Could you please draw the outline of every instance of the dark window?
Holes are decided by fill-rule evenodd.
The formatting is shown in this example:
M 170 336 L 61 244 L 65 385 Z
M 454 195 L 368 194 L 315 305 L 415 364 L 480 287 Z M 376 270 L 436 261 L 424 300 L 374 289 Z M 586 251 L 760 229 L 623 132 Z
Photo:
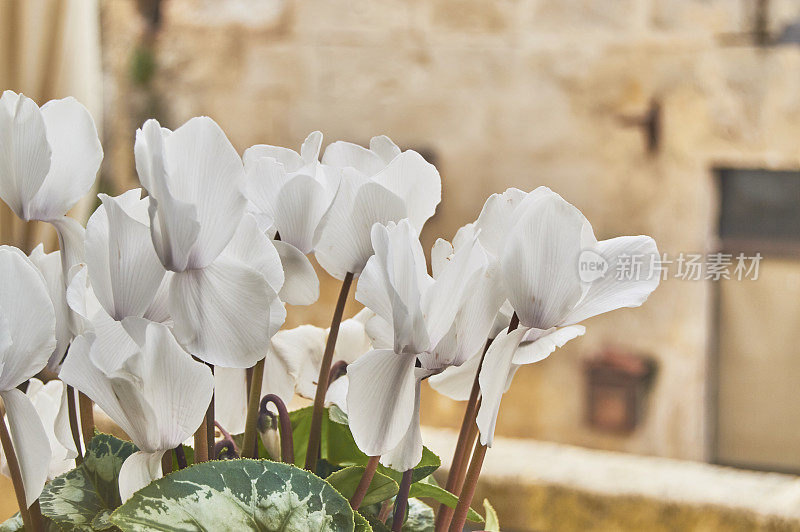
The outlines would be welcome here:
M 719 225 L 719 234 L 723 241 L 724 247 L 732 247 L 735 243 L 745 243 L 766 245 L 768 251 L 797 249 L 800 244 L 800 171 L 775 171 L 759 169 L 717 169 L 720 186 L 721 198 Z

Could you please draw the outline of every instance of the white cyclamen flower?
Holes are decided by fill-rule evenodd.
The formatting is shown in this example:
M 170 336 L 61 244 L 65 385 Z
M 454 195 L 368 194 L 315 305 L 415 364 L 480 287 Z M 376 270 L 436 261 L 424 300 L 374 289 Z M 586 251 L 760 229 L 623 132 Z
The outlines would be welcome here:
M 23 221 L 38 220 L 50 222 L 57 230 L 62 252 L 63 269 L 65 274 L 72 265 L 82 261 L 83 230 L 77 220 L 64 216 L 92 187 L 103 156 L 102 149 L 92 116 L 78 101 L 71 97 L 49 101 L 40 108 L 29 97 L 6 90 L 0 98 L 0 170 L 0 197 Z
M 417 236 L 424 224 L 433 214 L 441 199 L 441 179 L 435 167 L 424 160 L 421 155 L 411 150 L 401 152 L 386 136 L 372 138 L 370 150 L 346 142 L 336 142 L 327 147 L 322 161 L 324 165 L 343 169 L 338 191 L 316 234 L 315 255 L 321 266 L 330 274 L 341 281 L 348 271 L 358 276 L 372 253 L 370 234 L 373 224 L 400 220 L 407 217 Z
M 73 342 L 60 374 L 61 379 L 89 397 L 128 435 L 139 450 L 125 460 L 119 474 L 119 487 L 122 500 L 127 500 L 133 493 L 161 476 L 161 459 L 164 453 L 178 446 L 197 430 L 204 417 L 213 393 L 213 377 L 210 370 L 205 364 L 195 361 L 178 343 L 165 325 L 138 318 L 126 318 L 122 323 L 111 320 L 96 324 L 94 331 L 78 337 Z
M 31 261 L 39 270 L 44 280 L 54 308 L 56 321 L 56 347 L 47 364 L 47 369 L 54 374 L 57 373 L 73 335 L 71 328 L 71 314 L 66 298 L 66 289 L 60 251 L 45 253 L 41 243 L 34 248 L 29 257 Z
M 655 241 L 650 236 L 624 236 L 598 242 L 588 221 L 579 210 L 545 186 L 527 194 L 513 188 L 489 198 L 476 224 L 481 242 L 497 258 L 506 297 L 519 318 L 519 327 L 510 333 L 506 331 L 497 336 L 487 352 L 479 377 L 482 399 L 477 419 L 483 445 L 491 445 L 502 395 L 506 392 L 516 371 L 522 365 L 540 361 L 570 340 L 585 333 L 585 328 L 578 323 L 590 317 L 616 309 L 641 305 L 658 285 L 660 275 L 653 269 L 659 257 Z M 597 278 L 581 278 L 581 261 L 605 261 L 607 266 Z M 635 257 L 641 268 L 637 275 L 619 276 L 618 269 L 625 257 Z
M 218 125 L 209 117 L 192 118 L 173 132 L 163 128 L 154 120 L 148 120 L 137 133 L 135 149 L 137 171 L 150 199 L 149 213 L 152 242 L 163 266 L 172 271 L 169 288 L 169 312 L 174 322 L 174 334 L 193 354 L 205 361 L 223 367 L 250 367 L 266 355 L 270 338 L 285 320 L 285 310 L 277 295 L 285 281 L 280 259 L 276 248 L 251 215 L 245 215 L 244 172 L 241 159 Z
M 329 330 L 311 325 L 303 325 L 296 328 L 278 331 L 272 338 L 269 352 L 266 358 L 262 386 L 262 394 L 275 393 L 288 405 L 295 393 L 308 399 L 314 399 L 322 359 Z M 216 386 L 215 399 L 217 421 L 231 433 L 243 432 L 247 408 L 246 385 L 246 374 L 244 370 L 229 368 L 216 368 L 214 374 Z M 373 314 L 370 310 L 364 309 L 352 318 L 346 319 L 341 323 L 333 358 L 333 365 L 340 361 L 350 364 L 372 348 L 364 324 Z M 333 403 L 346 411 L 344 398 L 347 390 L 347 375 L 332 381 L 326 394 L 326 404 Z
M 303 144 L 299 153 L 286 148 L 267 145 L 256 145 L 246 150 L 243 157 L 246 179 L 245 193 L 248 200 L 248 211 L 254 214 L 262 226 L 272 236 L 279 235 L 281 240 L 274 242 L 282 258 L 287 278 L 280 295 L 288 304 L 312 304 L 319 296 L 318 278 L 306 255 L 313 251 L 315 234 L 337 191 L 341 171 L 333 168 L 323 168 L 318 159 L 323 135 L 318 131 L 309 135 Z
M 356 298 L 377 314 L 367 324 L 367 331 L 373 339 L 374 349 L 348 366 L 349 386 L 347 404 L 350 428 L 360 449 L 370 456 L 382 455 L 381 462 L 398 470 L 407 470 L 421 460 L 422 444 L 419 423 L 420 381 L 451 366 L 461 364 L 482 348 L 501 302 L 499 295 L 478 288 L 487 269 L 487 259 L 476 239 L 463 246 L 444 264 L 437 265 L 437 278 L 428 276 L 422 248 L 409 220 L 402 220 L 399 224 L 375 225 L 371 234 L 375 255 L 369 259 L 358 283 Z
M 50 470 L 51 448 L 47 433 L 34 405 L 26 394 L 17 389 L 20 384 L 31 378 L 44 368 L 56 346 L 55 330 L 56 324 L 54 308 L 41 274 L 29 259 L 19 249 L 0 245 L 0 394 L 8 416 L 9 428 L 20 467 L 28 506 L 32 504 L 40 495 Z
M 63 383 L 57 379 L 44 383 L 38 379 L 33 378 L 28 381 L 28 385 L 25 394 L 33 405 L 42 422 L 50 444 L 51 456 L 49 466 L 48 481 L 74 468 L 76 452 L 73 444 L 68 447 L 61 443 L 65 436 L 72 442 L 67 419 L 59 420 L 59 414 L 64 387 Z M 4 452 L 0 456 L 0 471 L 5 475 L 9 475 L 8 466 Z M 66 424 L 58 423 L 66 420 Z

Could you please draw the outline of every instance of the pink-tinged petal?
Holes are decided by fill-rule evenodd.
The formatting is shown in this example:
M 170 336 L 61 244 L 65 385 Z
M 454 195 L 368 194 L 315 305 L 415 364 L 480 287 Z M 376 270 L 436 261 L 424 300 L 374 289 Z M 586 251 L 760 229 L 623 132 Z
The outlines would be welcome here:
M 374 181 L 385 187 L 404 201 L 407 211 L 407 216 L 418 234 L 425 223 L 435 212 L 437 206 L 441 201 L 441 178 L 436 168 L 417 153 L 411 150 L 407 150 L 393 159 L 384 169 L 373 177 Z
M 504 331 L 494 339 L 485 356 L 479 378 L 482 400 L 476 419 L 480 432 L 480 442 L 491 447 L 502 396 L 507 390 L 517 366 L 513 364 L 512 360 L 520 342 L 527 332 L 527 328 L 521 327 L 509 333 Z
M 55 329 L 56 325 L 55 311 L 42 275 L 29 258 L 16 248 L 0 245 L 0 313 L 3 317 L 3 323 L 0 327 L 0 336 L 6 336 L 1 330 L 6 330 L 12 341 L 0 354 L 0 390 L 12 389 L 33 376 L 44 368 L 56 347 Z M 0 340 L 0 344 L 8 341 Z
M 305 255 L 295 247 L 285 242 L 279 241 L 272 241 L 278 252 L 285 277 L 283 285 L 279 293 L 281 300 L 291 305 L 311 305 L 319 299 L 319 280 L 313 266 Z
M 136 492 L 162 476 L 161 465 L 161 460 L 165 452 L 163 449 L 155 452 L 148 452 L 138 451 L 129 456 L 123 463 L 120 469 L 118 479 L 120 497 L 123 504 Z
M 512 228 L 501 258 L 501 270 L 507 296 L 523 325 L 546 330 L 561 323 L 581 297 L 583 289 L 579 275 L 578 264 L 583 242 L 582 237 L 586 220 L 579 211 L 556 194 L 551 192 L 531 204 Z
M 217 366 L 246 368 L 252 366 L 267 354 L 271 332 L 268 324 L 281 321 L 286 317 L 275 292 L 261 273 L 239 261 L 223 255 L 204 269 L 174 273 L 170 288 L 170 312 L 174 320 L 174 329 L 176 336 L 189 351 L 200 359 Z
M 34 197 L 44 182 L 50 168 L 52 151 L 47 139 L 46 126 L 40 110 L 33 100 L 11 91 L 5 91 L 0 98 L 0 144 L 3 148 L 0 152 L 0 198 L 14 211 L 17 216 L 25 220 L 34 219 L 34 214 L 29 210 Z
M 583 298 L 564 320 L 565 324 L 576 323 L 599 314 L 625 307 L 639 307 L 657 287 L 661 276 L 659 268 L 660 255 L 654 240 L 648 236 L 623 236 L 598 242 L 596 251 L 607 263 L 607 268 L 603 276 L 591 282 Z
M 83 197 L 89 193 L 95 181 L 103 156 L 103 152 L 93 118 L 85 107 L 72 97 L 59 100 L 51 100 L 41 107 L 41 113 L 47 129 L 47 139 L 52 151 L 51 165 L 47 176 L 33 199 L 30 209 L 33 218 L 43 220 L 49 220 L 63 216 Z
M 397 446 L 406 434 L 414 416 L 417 381 L 414 371 L 415 357 L 411 355 L 397 355 L 391 350 L 372 350 L 348 366 L 349 389 L 347 399 L 349 425 L 356 443 L 363 452 L 370 456 L 381 455 Z
M 8 417 L 9 429 L 19 464 L 28 507 L 32 505 L 40 495 L 48 476 L 52 452 L 47 434 L 40 418 L 31 400 L 21 391 L 14 388 L 0 392 Z

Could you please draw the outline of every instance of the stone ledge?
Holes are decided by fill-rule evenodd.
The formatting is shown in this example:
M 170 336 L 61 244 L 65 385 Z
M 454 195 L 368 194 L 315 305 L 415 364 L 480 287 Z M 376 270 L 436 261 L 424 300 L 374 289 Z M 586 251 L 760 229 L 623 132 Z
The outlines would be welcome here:
M 789 475 L 748 471 L 695 462 L 594 450 L 559 444 L 519 439 L 497 438 L 486 456 L 481 484 L 475 499 L 477 508 L 483 497 L 488 497 L 499 513 L 503 530 L 800 530 L 800 478 Z M 448 468 L 457 435 L 454 431 L 424 427 L 423 439 L 430 448 L 442 457 L 443 469 Z

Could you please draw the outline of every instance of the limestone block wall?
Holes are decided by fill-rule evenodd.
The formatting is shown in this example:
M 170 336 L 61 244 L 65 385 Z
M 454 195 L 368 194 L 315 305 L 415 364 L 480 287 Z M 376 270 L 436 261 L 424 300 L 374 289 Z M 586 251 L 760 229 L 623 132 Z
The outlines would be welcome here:
M 205 114 L 217 119 L 240 152 L 256 142 L 297 146 L 311 130 L 322 130 L 327 141 L 343 139 L 364 143 L 374 134 L 385 133 L 401 145 L 431 154 L 442 174 L 444 202 L 422 235 L 427 249 L 437 236 L 451 237 L 459 226 L 476 218 L 487 195 L 513 185 L 526 190 L 547 184 L 585 212 L 600 239 L 623 234 L 650 234 L 669 255 L 715 249 L 716 189 L 712 169 L 720 164 L 797 168 L 800 129 L 800 46 L 756 46 L 758 35 L 774 36 L 800 15 L 800 6 L 790 0 L 771 0 L 766 18 L 758 16 L 757 2 L 746 0 L 500 0 L 491 2 L 476 0 L 163 0 L 159 28 L 148 27 L 130 0 L 116 0 L 103 3 L 107 107 L 105 187 L 118 190 L 131 187 L 133 130 L 153 113 L 167 126 L 176 127 L 191 116 Z M 586 335 L 542 363 L 522 369 L 504 400 L 498 427 L 499 434 L 678 458 L 703 459 L 709 457 L 709 354 L 714 332 L 708 282 L 667 280 L 643 307 L 591 319 Z M 651 356 L 659 365 L 643 423 L 631 435 L 611 436 L 588 429 L 584 423 L 583 359 L 607 346 Z M 425 390 L 425 424 L 458 426 L 462 406 Z M 291 310 L 289 325 L 309 321 L 327 323 L 330 307 Z M 631 124 L 650 110 L 652 101 L 661 109 L 651 150 L 645 128 Z M 338 287 L 326 278 L 323 300 L 333 302 Z

